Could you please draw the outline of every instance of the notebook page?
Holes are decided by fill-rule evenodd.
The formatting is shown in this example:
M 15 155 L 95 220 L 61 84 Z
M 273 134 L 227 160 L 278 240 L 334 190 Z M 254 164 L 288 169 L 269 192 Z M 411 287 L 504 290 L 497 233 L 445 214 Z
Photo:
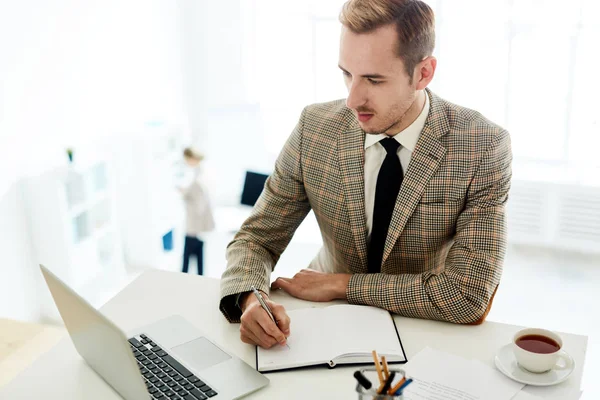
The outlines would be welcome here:
M 324 315 L 330 330 L 336 339 L 333 345 L 334 358 L 344 355 L 351 355 L 364 354 L 371 358 L 372 350 L 376 350 L 379 355 L 386 355 L 389 361 L 405 361 L 402 350 L 392 318 L 388 311 L 376 307 L 344 304 L 331 306 L 324 309 Z M 393 360 L 388 358 L 388 354 L 398 356 Z
M 317 308 L 296 309 L 288 312 L 291 321 L 290 330 L 291 334 L 288 338 L 287 343 L 289 347 L 277 345 L 270 349 L 266 349 L 258 348 L 258 364 L 259 370 L 282 369 L 325 362 L 329 360 L 328 355 L 328 349 L 329 343 L 323 340 L 326 333 L 326 329 L 323 323 L 322 313 L 323 309 Z

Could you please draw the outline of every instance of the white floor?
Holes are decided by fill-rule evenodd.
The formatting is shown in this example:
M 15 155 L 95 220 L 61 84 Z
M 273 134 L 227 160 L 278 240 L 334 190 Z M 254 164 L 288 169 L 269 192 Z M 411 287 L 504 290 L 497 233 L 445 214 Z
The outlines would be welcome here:
M 586 255 L 512 246 L 509 248 L 502 280 L 491 311 L 488 320 L 532 327 L 541 327 L 558 331 L 588 335 L 589 341 L 582 386 L 584 393 L 582 399 L 589 400 L 600 398 L 600 380 L 594 378 L 600 374 L 600 317 L 596 307 L 600 305 L 600 255 Z M 318 249 L 318 245 L 310 241 L 294 239 L 288 249 L 281 258 L 273 276 L 292 276 L 297 270 L 306 266 Z M 225 249 L 231 235 L 213 237 L 211 242 L 205 244 L 205 275 L 219 278 L 225 266 Z M 140 273 L 131 273 L 112 293 L 105 294 L 106 301 L 123 286 Z M 169 270 L 179 271 L 180 265 L 164 266 Z M 195 274 L 195 265 L 191 265 L 191 271 Z

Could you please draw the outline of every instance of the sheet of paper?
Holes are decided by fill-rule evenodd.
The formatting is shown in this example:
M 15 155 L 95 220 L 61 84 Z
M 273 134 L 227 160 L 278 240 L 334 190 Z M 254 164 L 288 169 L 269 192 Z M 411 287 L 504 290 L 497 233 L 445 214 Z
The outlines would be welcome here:
M 527 387 L 521 391 L 511 400 L 579 400 L 582 394 L 582 392 L 578 390 L 570 390 L 564 391 L 551 395 L 540 396 L 532 394 L 527 391 L 531 387 Z
M 469 360 L 426 347 L 406 364 L 405 369 L 407 374 L 415 380 L 404 392 L 405 400 L 511 400 L 524 386 L 511 380 L 504 379 L 500 373 L 482 363 Z
M 404 391 L 404 399 L 409 400 L 481 400 L 482 398 L 464 391 L 433 381 L 433 382 L 424 380 L 414 379 L 413 383 Z
M 514 381 L 503 374 L 495 368 L 487 365 L 478 360 L 471 360 L 472 363 L 475 369 L 480 373 L 478 385 L 483 388 L 488 387 L 493 389 L 493 393 L 488 393 L 486 398 L 493 399 L 512 399 L 525 385 Z

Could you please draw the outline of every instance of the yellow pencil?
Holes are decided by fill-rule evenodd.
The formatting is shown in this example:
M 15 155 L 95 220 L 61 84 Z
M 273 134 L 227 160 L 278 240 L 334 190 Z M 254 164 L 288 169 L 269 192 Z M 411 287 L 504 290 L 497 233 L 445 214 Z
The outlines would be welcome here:
M 381 358 L 383 366 L 384 380 L 387 380 L 390 374 L 389 373 L 388 364 L 387 364 L 385 356 L 382 356 Z
M 379 359 L 375 350 L 373 350 L 372 353 L 376 370 L 378 374 L 379 382 L 380 380 L 380 385 L 385 383 L 385 381 L 383 378 L 382 370 L 381 368 Z
M 389 389 L 388 394 L 393 395 L 400 387 L 406 380 L 406 379 L 404 376 L 395 386 Z

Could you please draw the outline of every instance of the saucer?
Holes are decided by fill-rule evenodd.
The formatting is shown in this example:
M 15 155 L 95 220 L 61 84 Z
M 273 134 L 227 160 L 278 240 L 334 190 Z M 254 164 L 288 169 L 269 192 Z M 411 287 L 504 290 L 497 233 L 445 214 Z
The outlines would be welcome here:
M 571 367 L 566 369 L 555 369 L 542 373 L 534 373 L 526 370 L 519 366 L 514 355 L 511 342 L 499 349 L 495 357 L 495 365 L 503 374 L 516 381 L 522 383 L 535 386 L 548 386 L 557 384 L 566 380 L 572 373 L 575 367 L 575 364 L 572 358 L 568 353 L 564 352 L 565 356 L 570 359 L 570 363 Z

